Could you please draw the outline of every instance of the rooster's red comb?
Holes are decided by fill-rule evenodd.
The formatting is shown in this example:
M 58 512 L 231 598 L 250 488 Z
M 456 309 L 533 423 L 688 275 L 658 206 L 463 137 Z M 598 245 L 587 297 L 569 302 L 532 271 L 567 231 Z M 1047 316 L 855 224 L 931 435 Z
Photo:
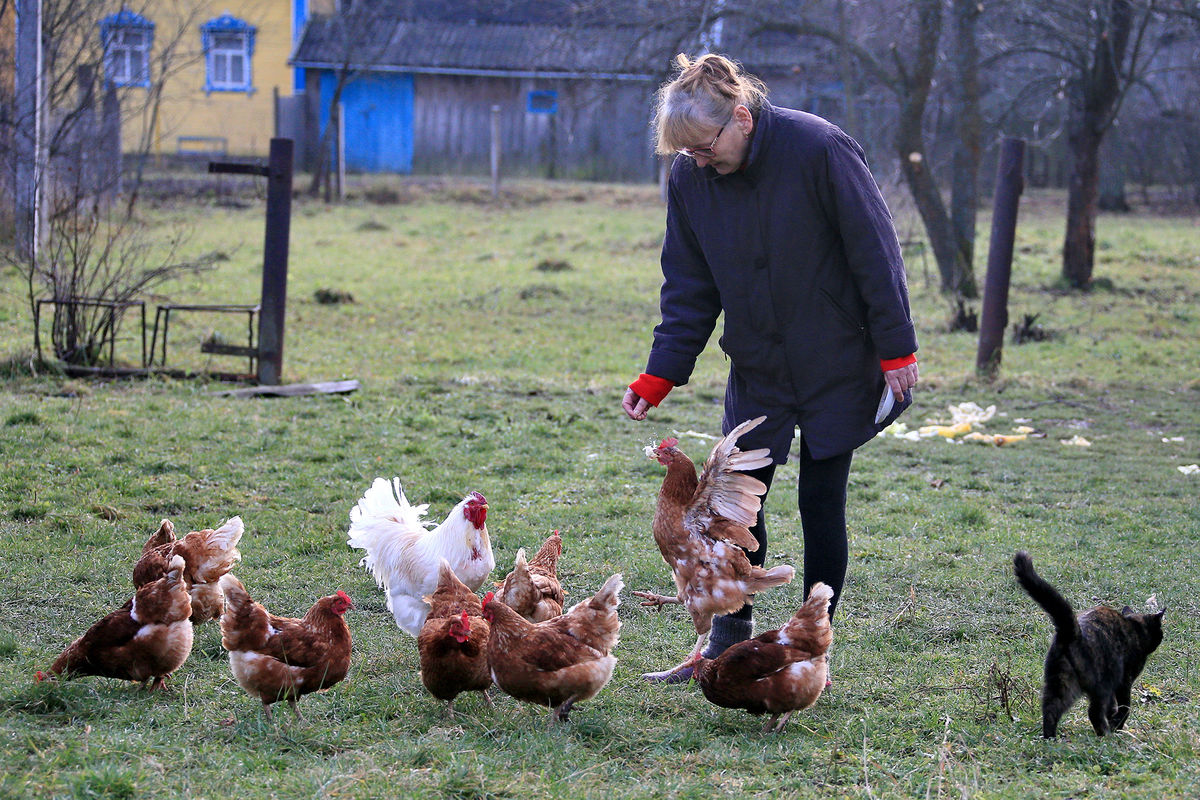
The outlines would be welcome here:
M 349 604 L 353 604 L 351 599 L 343 590 L 339 590 L 336 592 L 336 596 L 343 601 Z
M 678 439 L 673 437 L 669 437 L 662 440 L 660 444 L 659 449 L 667 449 L 676 447 L 678 444 Z
M 468 630 L 470 629 L 470 625 L 469 620 L 468 613 L 465 609 L 461 613 L 461 622 L 464 628 Z
M 494 592 L 488 591 L 484 596 L 482 600 L 482 606 L 485 607 L 494 599 Z

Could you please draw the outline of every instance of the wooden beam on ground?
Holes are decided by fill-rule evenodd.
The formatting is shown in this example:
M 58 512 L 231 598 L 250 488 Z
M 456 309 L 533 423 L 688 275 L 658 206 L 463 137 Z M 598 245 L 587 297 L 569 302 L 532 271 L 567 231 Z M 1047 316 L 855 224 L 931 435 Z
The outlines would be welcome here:
M 282 385 L 264 385 L 205 393 L 212 396 L 247 397 L 255 396 L 278 397 L 290 397 L 323 394 L 343 394 L 353 392 L 360 388 L 359 380 L 353 379 L 348 380 L 312 383 L 302 383 Z

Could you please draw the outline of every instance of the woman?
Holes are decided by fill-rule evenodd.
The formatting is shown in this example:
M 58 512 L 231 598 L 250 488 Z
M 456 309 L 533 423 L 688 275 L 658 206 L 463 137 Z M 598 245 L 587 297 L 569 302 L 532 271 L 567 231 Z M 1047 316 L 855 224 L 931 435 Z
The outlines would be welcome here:
M 796 427 L 800 430 L 799 508 L 804 536 L 804 588 L 820 580 L 834 588 L 831 617 L 843 588 L 848 558 L 845 505 L 852 453 L 907 408 L 918 377 L 915 332 L 910 313 L 903 265 L 893 221 L 857 143 L 828 121 L 807 113 L 770 105 L 763 84 L 723 56 L 708 54 L 695 61 L 677 55 L 678 76 L 659 90 L 655 124 L 659 154 L 678 153 L 670 173 L 666 232 L 662 253 L 661 323 L 656 327 L 646 370 L 627 390 L 621 406 L 630 418 L 643 421 L 673 387 L 686 384 L 721 312 L 726 318 L 720 345 L 730 362 L 722 428 L 725 433 L 746 419 L 766 414 L 768 420 L 738 442 L 742 450 L 769 447 L 775 464 L 752 473 L 769 487 L 777 464 L 786 462 Z M 706 657 L 753 635 L 752 606 L 714 620 Z M 752 531 L 760 544 L 749 560 L 762 566 L 768 550 L 763 511 Z M 880 398 L 889 391 L 896 402 L 889 410 Z M 666 680 L 687 680 L 691 670 L 682 670 Z

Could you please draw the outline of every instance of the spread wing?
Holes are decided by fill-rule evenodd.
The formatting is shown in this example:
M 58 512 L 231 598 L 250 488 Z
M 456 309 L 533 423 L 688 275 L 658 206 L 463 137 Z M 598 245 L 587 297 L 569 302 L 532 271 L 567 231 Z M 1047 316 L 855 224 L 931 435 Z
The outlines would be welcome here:
M 685 512 L 683 525 L 688 532 L 737 545 L 749 551 L 757 550 L 758 543 L 748 529 L 755 524 L 761 504 L 761 497 L 767 490 L 765 484 L 743 472 L 767 466 L 773 462 L 766 448 L 743 452 L 736 445 L 738 438 L 762 423 L 767 417 L 761 416 L 739 424 L 717 443 L 705 463 L 692 501 Z

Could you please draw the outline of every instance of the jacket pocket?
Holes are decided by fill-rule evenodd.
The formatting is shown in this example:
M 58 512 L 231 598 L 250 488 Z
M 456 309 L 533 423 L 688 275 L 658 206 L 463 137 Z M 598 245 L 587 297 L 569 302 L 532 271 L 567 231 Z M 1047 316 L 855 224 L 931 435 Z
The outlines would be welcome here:
M 866 332 L 865 325 L 846 309 L 842 304 L 838 302 L 828 290 L 821 288 L 820 293 L 824 299 L 839 317 L 853 330 L 865 336 Z

